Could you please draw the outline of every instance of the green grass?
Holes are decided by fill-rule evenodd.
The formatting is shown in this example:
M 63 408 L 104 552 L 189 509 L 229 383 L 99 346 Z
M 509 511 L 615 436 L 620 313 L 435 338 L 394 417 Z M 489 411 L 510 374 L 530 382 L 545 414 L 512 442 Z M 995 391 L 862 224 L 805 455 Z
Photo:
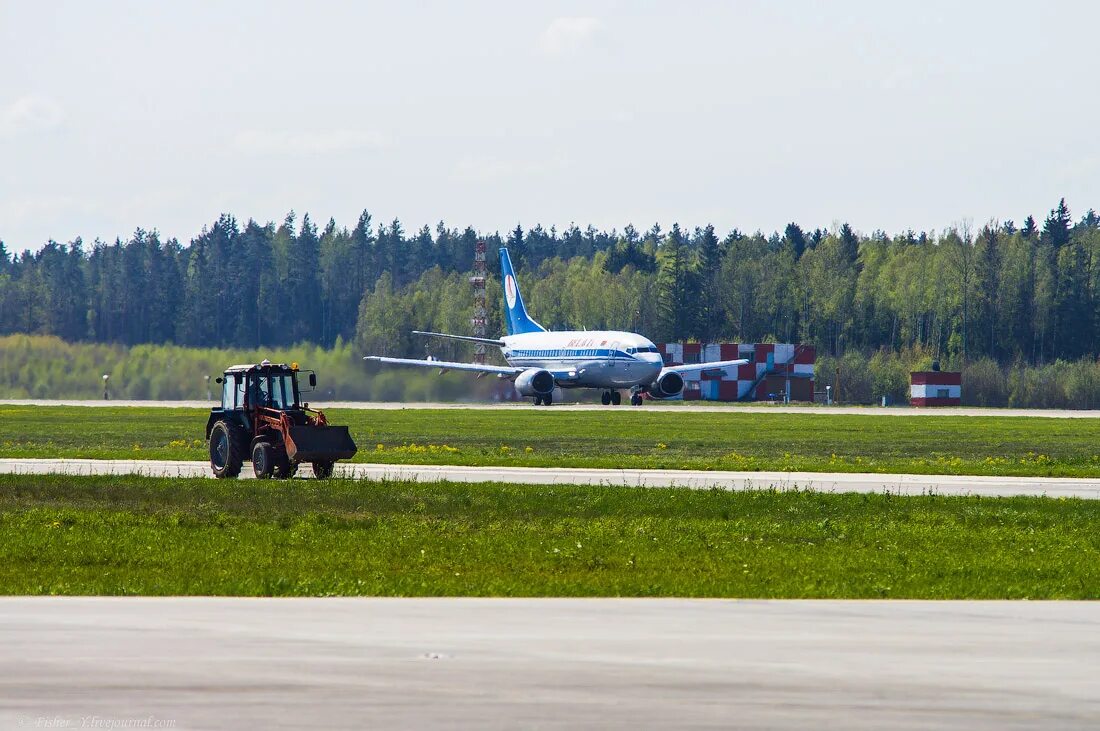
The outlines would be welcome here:
M 895 416 L 754 412 L 647 411 L 643 408 L 575 411 L 532 408 L 528 410 L 420 409 L 398 410 L 331 410 L 331 422 L 349 425 L 360 450 L 355 461 L 438 464 L 856 472 L 1100 477 L 1100 420 L 1005 417 Z M 0 406 L 0 457 L 63 457 L 206 460 L 204 429 L 207 411 L 196 409 Z
M 341 480 L 276 482 L 177 479 L 0 475 L 0 594 L 213 595 L 372 595 L 772 597 L 781 598 L 1099 598 L 1100 592 L 1100 501 L 1000 498 L 703 491 L 601 487 L 380 483 Z

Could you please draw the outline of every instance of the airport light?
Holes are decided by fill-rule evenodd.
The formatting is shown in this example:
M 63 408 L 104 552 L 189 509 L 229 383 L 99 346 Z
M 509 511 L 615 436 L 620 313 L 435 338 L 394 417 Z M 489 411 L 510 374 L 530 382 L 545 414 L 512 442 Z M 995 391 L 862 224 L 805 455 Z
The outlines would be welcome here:
M 109 374 L 103 374 L 102 378 L 103 384 L 103 400 L 109 400 L 109 391 L 108 382 L 110 377 Z

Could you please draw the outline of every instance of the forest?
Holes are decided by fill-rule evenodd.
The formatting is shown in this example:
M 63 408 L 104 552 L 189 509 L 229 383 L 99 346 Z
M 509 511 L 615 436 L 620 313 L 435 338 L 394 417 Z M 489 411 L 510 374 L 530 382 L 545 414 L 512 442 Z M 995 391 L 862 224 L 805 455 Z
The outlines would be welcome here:
M 491 303 L 496 302 L 497 247 L 508 245 L 532 315 L 548 327 L 633 329 L 657 340 L 815 343 L 821 358 L 899 364 L 876 385 L 867 371 L 871 393 L 895 393 L 906 368 L 936 359 L 948 367 L 998 370 L 1004 403 L 1008 404 L 1012 374 L 1082 362 L 1088 370 L 1097 358 L 1100 321 L 1100 217 L 1091 209 L 1075 220 L 1063 199 L 1039 221 L 1029 214 L 1018 227 L 1012 220 L 957 224 L 940 231 L 863 234 L 845 223 L 809 230 L 793 222 L 777 233 L 716 232 L 713 226 L 611 230 L 518 226 L 504 235 L 438 225 L 407 233 L 400 220 L 379 224 L 365 211 L 350 230 L 331 220 L 321 229 L 306 215 L 263 224 L 222 215 L 185 244 L 139 228 L 129 240 L 56 243 L 12 255 L 0 241 L 0 334 L 55 336 L 66 343 L 260 350 L 305 347 L 373 354 L 469 357 L 463 348 L 410 336 L 411 328 L 467 333 L 473 304 L 469 278 L 477 239 L 487 243 Z M 491 306 L 490 332 L 500 332 L 500 307 Z

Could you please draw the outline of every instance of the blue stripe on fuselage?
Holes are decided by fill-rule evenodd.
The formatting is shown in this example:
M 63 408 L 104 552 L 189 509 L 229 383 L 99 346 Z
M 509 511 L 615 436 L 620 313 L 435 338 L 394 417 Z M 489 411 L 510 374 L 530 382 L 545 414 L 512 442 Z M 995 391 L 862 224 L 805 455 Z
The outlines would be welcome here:
M 620 358 L 634 361 L 639 360 L 637 357 L 620 350 L 600 349 L 528 349 L 520 350 L 505 351 L 505 358 L 540 358 L 544 359 L 555 358 L 610 358 L 615 359 Z

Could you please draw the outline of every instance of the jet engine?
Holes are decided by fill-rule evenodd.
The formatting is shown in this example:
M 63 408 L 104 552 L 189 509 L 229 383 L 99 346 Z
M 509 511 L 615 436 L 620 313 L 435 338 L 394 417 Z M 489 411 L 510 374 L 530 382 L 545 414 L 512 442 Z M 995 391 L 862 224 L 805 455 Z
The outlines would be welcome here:
M 548 370 L 531 368 L 522 372 L 515 380 L 515 388 L 523 397 L 540 396 L 545 396 L 553 392 L 555 385 L 554 377 Z
M 648 390 L 651 397 L 658 399 L 667 399 L 672 398 L 680 394 L 684 387 L 684 382 L 683 378 L 679 373 L 666 369 L 661 371 L 656 380 L 650 385 Z

